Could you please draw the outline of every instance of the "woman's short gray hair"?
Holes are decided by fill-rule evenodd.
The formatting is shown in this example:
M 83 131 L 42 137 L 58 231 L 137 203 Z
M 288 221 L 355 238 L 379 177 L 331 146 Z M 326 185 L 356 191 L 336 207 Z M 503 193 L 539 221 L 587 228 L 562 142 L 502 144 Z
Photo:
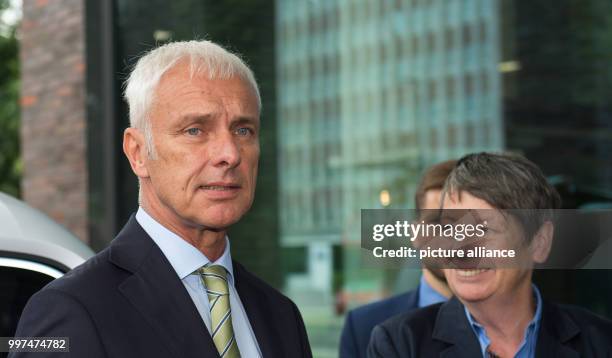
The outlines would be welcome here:
M 487 202 L 495 208 L 505 211 L 518 218 L 529 241 L 545 221 L 552 221 L 554 217 L 554 209 L 561 208 L 561 199 L 555 188 L 549 184 L 544 174 L 538 166 L 521 155 L 510 153 L 489 153 L 483 152 L 467 155 L 459 159 L 455 167 L 446 180 L 443 192 L 443 196 L 453 193 L 459 194 L 464 191 Z
M 246 81 L 254 90 L 261 110 L 261 100 L 259 90 L 253 73 L 240 57 L 219 45 L 207 40 L 193 40 L 189 41 L 172 42 L 151 50 L 139 59 L 129 76 L 126 83 L 124 96 L 129 106 L 129 112 L 130 126 L 143 130 L 147 143 L 147 147 L 150 155 L 154 156 L 155 151 L 153 145 L 152 136 L 148 114 L 154 100 L 157 86 L 162 76 L 180 61 L 188 59 L 190 67 L 190 76 L 205 74 L 211 79 L 227 79 L 237 76 Z

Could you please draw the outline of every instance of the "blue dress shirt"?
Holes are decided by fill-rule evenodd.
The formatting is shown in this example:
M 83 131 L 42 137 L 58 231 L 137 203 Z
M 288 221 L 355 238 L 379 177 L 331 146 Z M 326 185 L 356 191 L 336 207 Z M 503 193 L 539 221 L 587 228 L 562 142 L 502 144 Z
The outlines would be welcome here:
M 211 332 L 211 319 L 208 299 L 203 282 L 195 271 L 211 261 L 196 248 L 156 221 L 144 209 L 139 208 L 136 215 L 136 220 L 157 245 L 173 267 L 193 301 L 209 332 Z M 237 344 L 242 357 L 261 357 L 261 352 L 247 315 L 235 287 L 229 241 L 226 236 L 226 244 L 224 252 L 220 258 L 212 263 L 224 267 L 228 273 L 228 283 L 230 294 L 231 319 Z
M 447 301 L 448 299 L 444 296 L 435 290 L 428 284 L 423 275 L 421 275 L 420 279 L 420 283 L 418 289 L 418 307 L 420 308 L 431 305 Z
M 525 332 L 523 340 L 514 358 L 534 358 L 535 356 L 537 339 L 542 313 L 542 299 L 539 291 L 535 285 L 532 285 L 535 298 L 536 298 L 536 310 L 533 319 L 528 325 Z M 465 306 L 465 313 L 470 324 L 479 341 L 483 356 L 486 357 L 486 351 L 491 342 L 490 341 L 483 326 L 474 320 L 472 316 L 469 312 Z

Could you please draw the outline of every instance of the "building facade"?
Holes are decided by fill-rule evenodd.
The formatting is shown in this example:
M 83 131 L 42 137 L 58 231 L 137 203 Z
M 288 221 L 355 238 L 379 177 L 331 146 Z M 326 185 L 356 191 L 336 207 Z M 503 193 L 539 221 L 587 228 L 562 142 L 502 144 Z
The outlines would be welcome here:
M 380 276 L 360 270 L 359 251 L 359 221 L 361 208 L 412 207 L 414 191 L 424 168 L 437 162 L 475 151 L 498 150 L 504 147 L 502 116 L 498 1 L 452 1 L 304 1 L 278 0 L 277 4 L 278 116 L 280 159 L 280 185 L 281 245 L 305 248 L 307 271 L 294 276 L 295 289 L 308 292 L 318 291 L 331 302 L 334 298 L 331 291 L 340 289 L 356 294 L 382 291 Z M 343 255 L 334 255 L 341 263 L 333 263 L 333 251 L 343 247 Z

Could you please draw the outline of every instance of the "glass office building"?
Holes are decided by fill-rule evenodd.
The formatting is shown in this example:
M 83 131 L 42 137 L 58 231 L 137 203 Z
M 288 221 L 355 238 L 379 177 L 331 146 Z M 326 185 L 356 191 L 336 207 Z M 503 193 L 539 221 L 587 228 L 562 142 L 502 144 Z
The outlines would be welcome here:
M 370 298 L 385 289 L 380 274 L 361 270 L 359 259 L 359 230 L 360 208 L 412 207 L 415 188 L 424 168 L 434 163 L 471 152 L 502 149 L 504 145 L 501 99 L 500 45 L 499 41 L 500 15 L 497 1 L 317 1 L 277 0 L 276 42 L 278 106 L 277 110 L 279 159 L 281 246 L 302 248 L 306 259 L 305 272 L 288 275 L 287 289 L 297 297 L 319 297 L 310 303 L 321 307 L 321 300 L 332 303 L 338 291 L 359 301 Z M 334 254 L 339 248 L 343 249 L 342 255 Z

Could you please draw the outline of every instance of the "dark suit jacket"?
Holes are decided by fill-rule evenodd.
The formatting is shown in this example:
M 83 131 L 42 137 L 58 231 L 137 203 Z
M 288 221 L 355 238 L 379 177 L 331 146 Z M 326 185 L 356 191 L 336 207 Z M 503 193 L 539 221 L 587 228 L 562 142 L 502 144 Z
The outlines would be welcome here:
M 16 336 L 42 336 L 69 337 L 70 357 L 101 357 L 155 357 L 198 358 L 219 356 L 208 331 L 185 287 L 162 252 L 132 216 L 126 225 L 109 247 L 59 279 L 55 280 L 33 296 L 25 307 L 17 329 Z M 263 357 L 312 357 L 310 347 L 301 315 L 293 302 L 247 271 L 239 263 L 234 262 L 235 285 L 256 337 Z M 18 353 L 10 357 L 59 357 L 65 354 Z
M 389 319 L 374 329 L 368 349 L 368 357 L 401 357 L 405 358 L 418 357 L 473 358 L 482 356 L 481 350 L 477 337 L 470 326 L 464 311 L 464 307 L 456 297 L 445 303 L 433 305 Z M 536 346 L 536 357 L 568 358 L 573 357 L 602 358 L 611 357 L 612 337 L 612 322 L 580 308 L 555 304 L 543 301 L 542 318 Z
M 418 289 L 362 306 L 348 312 L 345 322 L 341 337 L 340 346 L 340 358 L 364 358 L 372 330 L 377 325 L 383 322 L 393 316 L 412 311 L 418 307 Z

